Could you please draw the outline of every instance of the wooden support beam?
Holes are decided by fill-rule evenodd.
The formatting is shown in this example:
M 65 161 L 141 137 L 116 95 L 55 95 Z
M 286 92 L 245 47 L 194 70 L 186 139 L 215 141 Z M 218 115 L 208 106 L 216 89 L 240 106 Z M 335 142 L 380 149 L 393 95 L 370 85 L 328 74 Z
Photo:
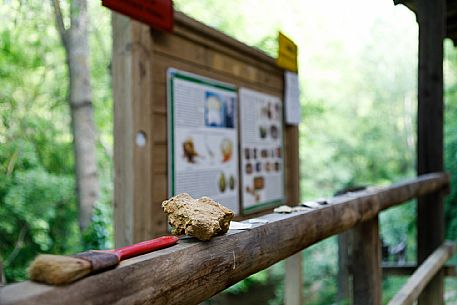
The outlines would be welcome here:
M 0 289 L 0 301 L 1 305 L 18 304 L 84 304 L 89 301 L 93 304 L 197 304 L 248 276 L 292 255 L 309 246 L 328 237 L 342 232 L 364 221 L 368 221 L 373 218 L 382 210 L 402 203 L 415 197 L 446 188 L 450 182 L 447 174 L 438 173 L 425 175 L 408 181 L 387 187 L 370 189 L 333 198 L 328 205 L 318 209 L 290 214 L 273 214 L 262 216 L 270 222 L 246 231 L 233 231 L 207 242 L 199 242 L 189 239 L 182 240 L 175 246 L 124 261 L 115 269 L 88 277 L 68 286 L 56 287 L 27 282 L 10 285 Z
M 418 175 L 443 170 L 443 56 L 443 42 L 446 31 L 446 0 L 417 0 L 417 18 L 419 26 L 418 103 L 418 130 L 417 171 Z M 418 264 L 422 263 L 444 240 L 444 207 L 442 194 L 438 192 L 418 199 L 417 221 L 418 229 Z M 444 305 L 444 274 L 440 271 L 424 291 L 419 300 L 419 305 Z
M 350 267 L 352 247 L 353 228 L 338 235 L 338 263 L 337 286 L 337 300 L 338 304 L 344 304 L 345 302 L 352 305 L 351 299 L 352 293 L 350 277 L 351 272 Z
M 419 267 L 415 264 L 407 264 L 401 265 L 389 263 L 383 263 L 382 266 L 382 271 L 384 276 L 408 276 L 412 275 L 417 269 Z M 455 266 L 453 265 L 446 265 L 442 267 L 444 274 L 447 277 L 453 277 L 457 276 L 457 271 Z
M 446 261 L 452 256 L 455 251 L 455 245 L 451 242 L 447 242 L 434 251 L 433 254 L 427 258 L 424 262 L 413 274 L 406 283 L 388 304 L 389 305 L 410 305 L 417 300 L 420 294 L 433 277 L 439 272 Z
M 153 237 L 152 231 L 158 235 L 166 231 L 166 223 L 152 223 L 153 215 L 162 210 L 160 206 L 154 208 L 151 204 L 153 196 L 151 171 L 152 159 L 153 118 L 150 100 L 153 90 L 152 74 L 148 67 L 151 63 L 149 55 L 152 51 L 152 43 L 149 27 L 117 13 L 112 13 L 113 41 L 113 53 L 112 68 L 114 112 L 114 163 L 115 167 L 114 210 L 114 220 L 115 242 L 116 246 L 120 247 Z
M 353 276 L 353 295 L 354 305 L 381 305 L 382 297 L 381 250 L 379 236 L 379 223 L 378 216 L 357 225 L 353 230 L 353 246 L 352 257 L 354 258 L 352 266 Z
M 285 260 L 285 282 L 284 291 L 285 289 L 284 298 L 284 305 L 299 305 L 303 304 L 304 300 L 304 296 L 303 292 L 304 288 L 303 283 L 303 267 L 302 263 L 303 259 L 302 256 L 302 252 L 298 252 L 298 253 L 290 257 Z

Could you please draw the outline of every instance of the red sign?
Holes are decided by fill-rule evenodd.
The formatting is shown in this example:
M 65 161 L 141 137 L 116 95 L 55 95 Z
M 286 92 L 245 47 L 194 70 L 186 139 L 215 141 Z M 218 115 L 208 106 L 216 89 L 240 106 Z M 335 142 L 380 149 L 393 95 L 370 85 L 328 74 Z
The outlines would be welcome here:
M 153 27 L 171 32 L 173 28 L 173 9 L 172 0 L 102 0 L 102 5 L 127 16 L 147 24 Z

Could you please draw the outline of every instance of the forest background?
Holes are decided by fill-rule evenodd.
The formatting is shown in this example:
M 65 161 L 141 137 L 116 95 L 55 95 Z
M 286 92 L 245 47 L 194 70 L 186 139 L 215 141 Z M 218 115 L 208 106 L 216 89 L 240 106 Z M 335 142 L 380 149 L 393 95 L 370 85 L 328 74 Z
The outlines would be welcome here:
M 417 59 L 417 27 L 414 14 L 402 6 L 395 7 L 390 0 L 363 1 L 359 0 L 325 2 L 315 1 L 234 0 L 228 1 L 206 0 L 174 0 L 175 8 L 274 57 L 277 51 L 276 37 L 279 29 L 291 37 L 299 47 L 302 123 L 300 127 L 301 195 L 303 200 L 331 195 L 346 187 L 390 183 L 415 174 Z M 108 248 L 113 246 L 112 227 L 113 167 L 113 117 L 111 87 L 111 33 L 110 12 L 97 1 L 90 1 L 88 10 L 90 18 L 89 31 L 92 95 L 97 133 L 97 159 L 100 188 L 100 196 L 95 207 L 91 225 L 82 233 L 79 228 L 75 189 L 74 161 L 68 101 L 68 73 L 65 61 L 65 52 L 55 26 L 51 3 L 34 0 L 0 0 L 0 258 L 5 280 L 9 283 L 25 279 L 27 263 L 38 253 L 71 253 L 90 248 Z M 457 50 L 450 41 L 445 41 L 445 166 L 451 174 L 452 190 L 446 201 L 447 239 L 457 240 Z M 336 301 L 336 239 L 331 238 L 304 251 L 305 293 L 307 304 L 330 304 Z M 411 203 L 381 214 L 382 236 L 388 245 L 407 244 L 407 260 L 415 260 L 415 202 Z M 244 297 L 255 288 L 268 287 L 270 304 L 281 304 L 283 291 L 282 282 L 283 267 L 279 264 L 231 287 L 225 294 Z M 392 296 L 404 279 L 391 278 L 384 280 L 385 300 Z M 449 304 L 457 304 L 457 292 L 449 288 L 445 294 Z M 69 0 L 61 1 L 63 11 L 69 13 Z M 457 281 L 448 280 L 447 286 L 457 286 Z M 216 298 L 208 303 L 217 304 L 225 300 Z

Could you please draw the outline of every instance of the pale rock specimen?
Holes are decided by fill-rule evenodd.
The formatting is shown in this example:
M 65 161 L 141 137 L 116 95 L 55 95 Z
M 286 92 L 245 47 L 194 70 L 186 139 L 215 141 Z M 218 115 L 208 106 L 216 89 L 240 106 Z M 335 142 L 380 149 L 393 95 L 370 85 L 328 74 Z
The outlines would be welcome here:
M 163 202 L 162 205 L 164 211 L 168 216 L 168 220 L 172 228 L 172 233 L 176 235 L 184 234 L 195 237 L 200 240 L 205 241 L 209 240 L 214 236 L 221 235 L 227 232 L 229 228 L 230 222 L 234 215 L 232 211 L 208 197 L 203 197 L 196 200 L 186 193 L 175 196 Z
M 274 213 L 289 213 L 293 212 L 293 211 L 292 207 L 285 205 L 283 205 L 274 209 Z

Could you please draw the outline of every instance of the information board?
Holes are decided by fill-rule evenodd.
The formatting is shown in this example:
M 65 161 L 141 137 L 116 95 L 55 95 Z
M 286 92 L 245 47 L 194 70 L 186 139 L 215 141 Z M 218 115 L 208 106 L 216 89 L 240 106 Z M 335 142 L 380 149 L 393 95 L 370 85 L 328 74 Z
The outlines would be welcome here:
M 284 160 L 283 137 L 283 122 L 282 105 L 281 100 L 277 97 L 248 89 L 242 87 L 239 91 L 240 115 L 240 135 L 241 179 L 242 183 L 241 190 L 243 207 L 243 211 L 247 212 L 270 205 L 276 205 L 284 200 Z
M 168 162 L 169 170 L 169 196 L 185 192 L 196 198 L 208 196 L 239 214 L 239 176 L 237 104 L 238 103 L 236 87 L 232 85 L 174 69 L 168 69 L 168 104 L 169 158 Z
M 173 32 L 152 30 L 145 24 L 118 14 L 113 14 L 113 98 L 115 117 L 114 165 L 116 173 L 114 195 L 115 242 L 118 247 L 167 234 L 169 226 L 161 205 L 172 193 L 176 193 L 180 186 L 170 181 L 177 180 L 187 172 L 181 168 L 190 167 L 197 178 L 205 170 L 221 173 L 216 166 L 204 166 L 203 158 L 191 157 L 191 164 L 183 158 L 182 143 L 176 143 L 176 157 L 169 154 L 171 147 L 175 147 L 175 139 L 171 140 L 171 133 L 185 133 L 183 127 L 171 129 L 171 117 L 175 118 L 176 110 L 170 111 L 167 97 L 182 91 L 191 93 L 197 91 L 185 89 L 193 82 L 181 82 L 181 86 L 171 90 L 168 69 L 171 67 L 197 75 L 190 75 L 193 81 L 208 80 L 199 76 L 205 76 L 234 85 L 238 88 L 250 88 L 276 96 L 283 100 L 285 90 L 284 69 L 278 66 L 275 59 L 183 14 L 175 10 Z M 195 189 L 207 182 L 209 192 L 203 195 L 216 196 L 226 203 L 230 188 L 230 179 L 237 189 L 230 193 L 231 208 L 240 213 L 236 220 L 252 218 L 251 210 L 244 213 L 242 199 L 240 137 L 238 127 L 238 146 L 235 150 L 238 161 L 228 164 L 222 162 L 226 189 L 221 195 L 217 184 L 220 174 L 205 175 L 203 180 L 185 180 Z M 277 185 L 284 183 L 284 199 L 276 204 L 296 205 L 300 200 L 299 177 L 299 135 L 297 126 L 287 124 L 284 116 L 283 129 L 284 150 L 282 156 L 284 180 Z M 240 124 L 240 106 L 234 86 L 224 84 L 223 95 L 234 96 Z M 197 132 L 209 129 L 201 122 L 202 128 L 194 128 L 182 137 L 193 136 L 198 139 L 206 137 Z M 254 203 L 252 207 L 259 213 L 269 212 L 273 206 Z M 201 86 L 215 92 L 221 88 L 212 86 L 221 83 L 210 80 L 210 85 Z M 205 118 L 203 114 L 190 104 L 191 112 L 187 114 Z M 219 143 L 212 143 L 213 154 L 220 150 Z M 229 172 L 233 170 L 232 166 L 237 167 L 232 181 Z M 182 72 L 176 79 L 180 81 L 187 73 Z M 140 41 L 142 48 L 132 47 Z M 202 153 L 208 154 L 204 144 Z M 285 114 L 285 103 L 281 110 Z M 125 49 L 131 51 L 126 55 Z M 259 202 L 263 200 L 260 193 Z M 131 0 L 137 3 L 141 0 Z

